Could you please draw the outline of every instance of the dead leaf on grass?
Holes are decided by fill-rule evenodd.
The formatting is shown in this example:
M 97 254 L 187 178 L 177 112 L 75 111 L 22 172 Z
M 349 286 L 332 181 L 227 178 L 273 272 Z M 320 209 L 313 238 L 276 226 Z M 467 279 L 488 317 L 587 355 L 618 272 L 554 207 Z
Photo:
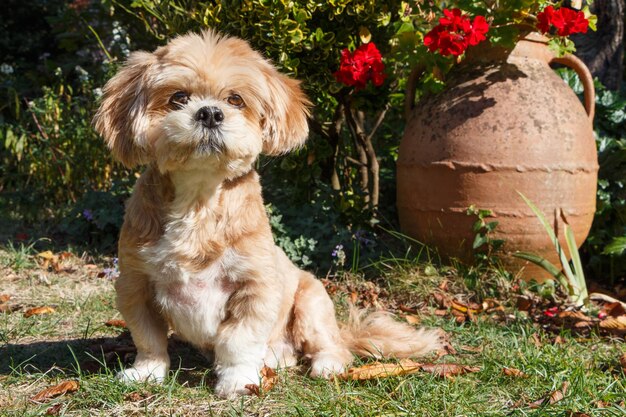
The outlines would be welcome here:
M 439 308 L 449 308 L 451 305 L 451 300 L 449 296 L 445 294 L 437 292 L 432 294 L 432 297 L 436 303 Z
M 482 311 L 482 307 L 477 304 L 473 303 L 471 303 L 465 304 L 455 300 L 453 300 L 451 304 L 452 309 L 460 312 L 466 314 L 477 314 L 481 312 Z
M 544 345 L 543 344 L 540 339 L 537 333 L 533 333 L 531 336 L 531 342 L 535 347 L 540 348 Z
M 72 381 L 64 381 L 52 387 L 50 387 L 41 391 L 34 396 L 30 398 L 30 401 L 37 403 L 41 403 L 64 394 L 74 392 L 79 389 L 79 385 L 78 381 Z
M 552 392 L 549 398 L 549 404 L 555 404 L 555 403 L 560 401 L 564 398 L 566 394 L 570 384 L 568 381 L 564 381 L 562 385 L 560 390 L 555 390 L 557 391 Z
M 443 317 L 447 315 L 448 311 L 449 310 L 443 309 L 436 309 L 434 312 L 434 313 L 436 316 Z
M 407 322 L 412 325 L 416 325 L 420 323 L 421 321 L 419 317 L 414 315 L 405 315 L 404 317 Z
M 542 405 L 546 403 L 550 404 L 554 404 L 562 400 L 565 396 L 569 387 L 570 383 L 568 381 L 564 381 L 560 389 L 552 392 L 549 395 L 531 403 L 528 406 L 529 408 L 534 409 L 541 407 Z
M 58 403 L 48 408 L 45 413 L 46 416 L 56 416 L 60 415 L 61 410 L 63 406 L 63 404 L 62 403 Z
M 127 325 L 125 321 L 124 320 L 116 319 L 112 319 L 105 322 L 105 325 L 108 327 L 127 328 Z
M 623 372 L 626 373 L 626 353 L 622 355 L 619 360 L 620 364 L 622 367 Z
M 411 314 L 415 314 L 417 313 L 417 309 L 415 308 L 409 307 L 403 304 L 402 304 L 398 306 L 398 308 L 399 310 L 405 313 Z
M 604 306 L 603 307 L 601 311 L 603 313 L 607 316 L 616 317 L 623 316 L 621 315 L 626 315 L 626 309 L 623 304 L 623 303 L 618 301 L 616 302 L 610 303 Z
M 612 333 L 621 334 L 626 332 L 626 315 L 622 316 L 616 317 L 609 317 L 599 323 L 599 327 Z
M 11 298 L 11 296 L 7 294 L 0 294 L 0 303 L 7 303 Z
M 459 348 L 462 350 L 474 353 L 482 353 L 483 351 L 483 347 L 481 346 L 477 346 L 475 347 L 473 346 L 464 345 Z
M 553 343 L 555 345 L 562 345 L 566 343 L 566 341 L 559 335 L 558 335 L 554 338 Z
M 35 315 L 41 315 L 50 314 L 55 312 L 55 308 L 48 306 L 44 306 L 40 307 L 37 307 L 28 309 L 24 314 L 24 318 L 28 318 Z
M 417 373 L 421 371 L 445 378 L 462 375 L 467 373 L 478 372 L 482 368 L 463 365 L 446 363 L 428 364 L 422 364 L 409 359 L 403 359 L 396 363 L 386 363 L 376 362 L 359 367 L 349 369 L 345 372 L 337 376 L 338 379 L 349 380 L 366 380 L 413 374 Z
M 522 371 L 518 369 L 514 368 L 505 367 L 503 370 L 504 375 L 514 377 L 522 378 L 526 378 L 529 376 L 526 374 Z
M 577 321 L 578 322 L 582 321 L 585 322 L 590 322 L 594 320 L 590 317 L 579 311 L 562 311 L 557 314 L 558 318 L 565 320 Z
M 454 364 L 423 364 L 420 369 L 428 373 L 431 373 L 436 376 L 447 378 L 461 375 L 469 373 L 479 372 L 482 369 L 479 367 L 464 365 Z
M 278 375 L 271 367 L 264 366 L 260 372 L 261 378 L 261 387 L 257 384 L 248 384 L 244 387 L 249 390 L 253 395 L 259 396 L 263 393 L 270 391 L 275 385 L 278 381 Z
M 378 378 L 384 378 L 394 376 L 399 376 L 418 372 L 420 370 L 421 364 L 408 359 L 403 359 L 396 363 L 386 363 L 376 362 L 355 368 L 350 368 L 345 372 L 336 376 L 338 379 L 349 380 L 366 380 Z
M 522 296 L 518 296 L 517 301 L 517 309 L 520 311 L 528 311 L 531 309 L 532 305 L 532 301 L 530 297 Z

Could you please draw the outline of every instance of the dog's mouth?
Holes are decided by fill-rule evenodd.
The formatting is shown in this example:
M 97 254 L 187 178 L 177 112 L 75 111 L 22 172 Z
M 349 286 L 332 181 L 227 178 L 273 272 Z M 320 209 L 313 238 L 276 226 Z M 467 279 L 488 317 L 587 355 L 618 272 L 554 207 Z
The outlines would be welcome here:
M 203 129 L 203 134 L 196 146 L 196 154 L 203 155 L 208 155 L 219 154 L 224 153 L 224 143 L 221 136 L 220 132 L 214 129 L 207 129 Z

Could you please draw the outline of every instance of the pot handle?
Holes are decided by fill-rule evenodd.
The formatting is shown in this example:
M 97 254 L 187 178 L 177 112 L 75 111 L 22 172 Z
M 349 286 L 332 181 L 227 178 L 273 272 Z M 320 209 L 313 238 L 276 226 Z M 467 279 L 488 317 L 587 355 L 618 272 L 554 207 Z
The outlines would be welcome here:
M 588 68 L 580 59 L 575 56 L 570 54 L 567 54 L 561 57 L 553 57 L 549 62 L 564 65 L 574 70 L 580 78 L 584 88 L 584 105 L 590 121 L 593 122 L 595 111 L 595 90 L 592 76 Z
M 415 108 L 415 97 L 417 85 L 418 81 L 426 68 L 422 65 L 417 64 L 411 72 L 407 81 L 406 91 L 405 93 L 404 112 L 405 120 L 409 119 L 411 111 Z

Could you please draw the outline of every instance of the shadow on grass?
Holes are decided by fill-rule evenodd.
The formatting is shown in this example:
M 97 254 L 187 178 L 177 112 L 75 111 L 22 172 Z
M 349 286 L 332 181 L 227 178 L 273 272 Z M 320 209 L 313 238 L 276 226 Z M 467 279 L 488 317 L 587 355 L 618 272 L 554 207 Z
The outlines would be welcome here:
M 116 337 L 108 337 L 51 341 L 39 341 L 21 344 L 8 343 L 0 347 L 0 375 L 8 375 L 35 374 L 45 373 L 50 376 L 62 375 L 66 377 L 75 377 L 83 375 L 113 375 L 123 367 L 131 366 L 137 351 L 127 331 Z M 211 373 L 207 374 L 211 367 L 211 362 L 194 347 L 173 337 L 169 341 L 168 351 L 171 359 L 171 367 L 175 372 L 178 383 L 190 386 L 198 386 L 213 382 L 214 377 Z

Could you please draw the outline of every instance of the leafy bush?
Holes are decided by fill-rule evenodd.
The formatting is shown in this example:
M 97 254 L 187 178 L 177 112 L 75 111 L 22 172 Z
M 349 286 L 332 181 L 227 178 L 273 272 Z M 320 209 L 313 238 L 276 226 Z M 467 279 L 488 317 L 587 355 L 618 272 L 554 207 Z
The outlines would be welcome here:
M 369 226 L 373 213 L 367 203 L 367 188 L 359 177 L 364 171 L 354 157 L 358 145 L 343 119 L 343 109 L 349 101 L 364 129 L 372 129 L 380 109 L 388 108 L 385 121 L 371 138 L 380 160 L 380 176 L 383 183 L 380 205 L 383 216 L 394 219 L 395 157 L 403 125 L 400 113 L 404 75 L 408 69 L 407 53 L 391 43 L 402 23 L 401 2 L 393 1 L 382 4 L 372 0 L 316 2 L 311 0 L 283 1 L 216 2 L 184 0 L 164 1 L 151 0 L 94 2 L 79 0 L 70 2 L 31 0 L 26 8 L 11 9 L 8 19 L 16 22 L 16 33 L 5 33 L 6 40 L 0 43 L 0 53 L 14 72 L 0 75 L 2 103 L 0 125 L 0 186 L 3 190 L 3 204 L 29 220 L 66 215 L 72 220 L 64 223 L 63 231 L 70 234 L 86 233 L 100 241 L 104 232 L 115 236 L 119 221 L 107 221 L 106 226 L 85 220 L 81 215 L 86 210 L 93 210 L 94 199 L 105 199 L 104 208 L 120 203 L 113 185 L 134 175 L 114 162 L 89 125 L 101 87 L 132 49 L 152 50 L 177 34 L 209 27 L 246 39 L 285 72 L 300 79 L 315 105 L 311 137 L 305 149 L 280 159 L 264 159 L 259 164 L 267 194 L 281 199 L 282 226 L 274 220 L 276 237 L 294 259 L 305 264 L 315 257 L 312 252 L 325 253 L 316 259 L 327 258 L 338 242 L 351 240 L 354 231 Z M 388 69 L 385 85 L 376 89 L 369 87 L 356 93 L 339 85 L 333 77 L 343 48 L 356 48 L 367 36 L 379 46 Z M 28 56 L 22 51 L 12 52 L 11 47 L 29 36 L 17 27 L 26 23 L 32 14 L 38 15 Z M 298 238 L 311 232 L 317 244 L 314 252 L 312 242 Z M 101 216 L 108 218 L 123 210 L 120 205 Z M 311 223 L 301 216 L 288 213 L 301 213 L 305 206 Z
M 594 124 L 600 169 L 597 196 L 597 208 L 593 224 L 588 238 L 582 249 L 588 261 L 586 264 L 592 273 L 588 275 L 600 281 L 611 280 L 626 274 L 626 246 L 620 243 L 626 235 L 626 90 L 616 91 L 609 91 L 596 81 L 596 110 Z M 561 75 L 579 95 L 582 95 L 583 87 L 573 70 L 559 70 Z

